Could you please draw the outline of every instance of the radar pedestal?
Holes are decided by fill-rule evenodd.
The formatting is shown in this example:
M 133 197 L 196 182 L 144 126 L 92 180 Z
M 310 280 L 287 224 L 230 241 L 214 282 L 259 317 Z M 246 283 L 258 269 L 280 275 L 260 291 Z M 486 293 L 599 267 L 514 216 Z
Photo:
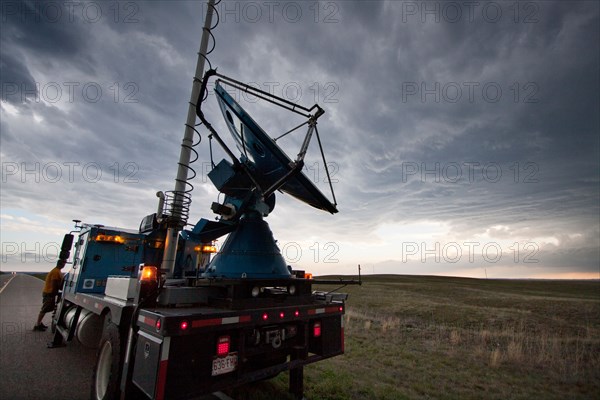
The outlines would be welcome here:
M 244 214 L 240 219 L 235 230 L 229 234 L 220 251 L 210 263 L 204 275 L 206 277 L 236 279 L 244 278 L 255 279 L 275 279 L 290 278 L 291 274 L 283 257 L 275 242 L 273 235 L 267 223 L 258 212 L 251 211 Z
M 211 132 L 210 138 L 217 141 L 231 160 L 223 160 L 215 165 L 212 161 L 212 145 L 210 148 L 213 168 L 208 176 L 219 192 L 226 195 L 222 202 L 214 203 L 210 208 L 220 216 L 217 221 L 200 220 L 192 232 L 204 241 L 213 240 L 222 235 L 230 233 L 219 252 L 209 264 L 202 277 L 207 278 L 272 280 L 292 278 L 292 273 L 277 246 L 269 225 L 262 219 L 272 212 L 275 206 L 275 192 L 285 193 L 312 207 L 332 213 L 338 212 L 333 189 L 317 128 L 317 120 L 324 112 L 318 105 L 308 108 L 271 95 L 247 85 L 243 85 L 244 92 L 252 93 L 259 98 L 303 117 L 304 122 L 279 137 L 283 137 L 305 126 L 307 131 L 296 159 L 292 161 L 273 139 L 264 131 L 220 84 L 225 84 L 238 89 L 241 83 L 209 70 L 204 77 L 197 107 L 197 114 L 203 124 Z M 228 129 L 239 152 L 239 157 L 231 150 L 205 117 L 201 109 L 203 96 L 207 95 L 207 83 L 209 78 L 216 75 L 221 78 L 215 82 L 215 94 Z M 312 135 L 316 136 L 333 197 L 332 203 L 302 171 L 305 157 Z

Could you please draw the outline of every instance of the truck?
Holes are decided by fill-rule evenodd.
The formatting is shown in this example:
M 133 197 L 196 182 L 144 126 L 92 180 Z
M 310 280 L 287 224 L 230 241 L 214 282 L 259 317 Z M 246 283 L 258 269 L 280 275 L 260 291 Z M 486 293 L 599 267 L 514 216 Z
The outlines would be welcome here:
M 138 228 L 128 229 L 74 221 L 76 227 L 63 238 L 59 259 L 69 261 L 71 267 L 65 277 L 62 293 L 52 319 L 53 338 L 48 347 L 63 346 L 76 339 L 84 345 L 98 349 L 92 376 L 91 399 L 187 399 L 273 377 L 289 370 L 289 391 L 299 400 L 304 394 L 303 366 L 344 353 L 344 317 L 347 295 L 336 292 L 339 287 L 359 281 L 338 279 L 316 279 L 304 271 L 292 269 L 285 261 L 265 219 L 275 207 L 275 192 L 288 194 L 313 207 L 332 213 L 337 212 L 334 193 L 332 203 L 302 172 L 303 160 L 312 137 L 319 137 L 316 121 L 325 112 L 317 105 L 307 108 L 258 90 L 210 69 L 203 75 L 214 4 L 211 0 L 207 11 L 175 186 L 172 192 L 158 192 L 157 210 L 143 217 Z M 296 159 L 292 161 L 233 98 L 226 90 L 227 85 L 243 89 L 306 118 L 307 131 Z M 191 199 L 189 178 L 191 168 L 197 117 L 230 158 L 214 163 L 208 176 L 219 192 L 221 201 L 211 204 L 216 219 L 201 219 L 195 224 L 187 224 Z M 226 124 L 239 151 L 235 154 L 204 115 L 202 104 L 206 99 L 208 81 L 216 78 L 215 95 Z M 313 290 L 316 285 L 338 285 L 332 290 Z M 225 240 L 218 250 L 215 242 L 224 236 Z

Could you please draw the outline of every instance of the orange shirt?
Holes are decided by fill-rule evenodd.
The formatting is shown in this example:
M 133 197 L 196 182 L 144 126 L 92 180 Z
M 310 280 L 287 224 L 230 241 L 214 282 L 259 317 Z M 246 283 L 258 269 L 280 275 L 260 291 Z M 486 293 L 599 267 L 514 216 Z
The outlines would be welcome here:
M 47 274 L 43 291 L 43 293 L 50 294 L 57 294 L 61 286 L 62 280 L 62 274 L 59 268 L 55 267 Z

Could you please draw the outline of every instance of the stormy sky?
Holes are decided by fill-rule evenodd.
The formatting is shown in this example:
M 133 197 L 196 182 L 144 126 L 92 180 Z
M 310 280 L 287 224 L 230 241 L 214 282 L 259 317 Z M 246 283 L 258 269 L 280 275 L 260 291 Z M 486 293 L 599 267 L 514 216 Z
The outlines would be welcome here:
M 326 112 L 318 124 L 340 212 L 332 216 L 279 193 L 275 210 L 267 219 L 287 261 L 294 267 L 318 273 L 353 274 L 360 263 L 364 273 L 430 274 L 498 278 L 600 278 L 599 142 L 600 132 L 599 2 L 593 1 L 480 1 L 476 2 L 366 1 L 222 1 L 217 7 L 220 21 L 213 32 L 217 43 L 209 61 L 222 73 L 303 105 L 320 104 Z M 172 191 L 206 7 L 201 1 L 44 1 L 2 1 L 1 34 L 1 212 L 2 270 L 47 270 L 52 266 L 61 236 L 72 227 L 71 219 L 136 229 L 144 216 L 156 210 L 158 189 Z M 219 195 L 206 176 L 210 165 L 208 133 L 201 128 L 190 220 L 215 217 L 209 206 Z M 266 131 L 277 137 L 296 123 L 289 114 L 241 93 L 232 93 Z M 331 199 L 320 151 L 312 141 L 304 173 Z M 213 93 L 205 101 L 206 115 L 224 137 L 228 136 Z M 298 152 L 304 131 L 279 142 L 292 158 Z M 217 162 L 226 155 L 213 142 L 213 157 Z

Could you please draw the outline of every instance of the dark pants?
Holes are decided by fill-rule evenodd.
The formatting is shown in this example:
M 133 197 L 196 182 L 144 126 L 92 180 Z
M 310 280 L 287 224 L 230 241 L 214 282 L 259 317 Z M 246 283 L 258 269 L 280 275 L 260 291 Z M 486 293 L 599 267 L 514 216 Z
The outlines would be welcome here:
M 43 302 L 42 307 L 40 313 L 46 313 L 54 311 L 56 302 L 55 303 L 56 294 L 44 293 L 42 294 L 43 298 Z

